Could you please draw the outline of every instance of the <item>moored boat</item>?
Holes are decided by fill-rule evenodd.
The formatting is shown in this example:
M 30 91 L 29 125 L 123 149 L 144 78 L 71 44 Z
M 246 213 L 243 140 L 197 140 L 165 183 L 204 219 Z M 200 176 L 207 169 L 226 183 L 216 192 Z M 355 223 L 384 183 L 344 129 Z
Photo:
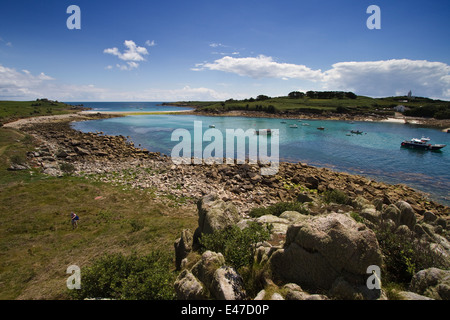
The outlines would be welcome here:
M 439 150 L 445 147 L 447 145 L 443 144 L 432 144 L 428 143 L 430 139 L 422 137 L 422 139 L 420 139 L 414 138 L 410 140 L 406 140 L 401 143 L 401 146 L 404 147 L 420 149 L 427 150 Z

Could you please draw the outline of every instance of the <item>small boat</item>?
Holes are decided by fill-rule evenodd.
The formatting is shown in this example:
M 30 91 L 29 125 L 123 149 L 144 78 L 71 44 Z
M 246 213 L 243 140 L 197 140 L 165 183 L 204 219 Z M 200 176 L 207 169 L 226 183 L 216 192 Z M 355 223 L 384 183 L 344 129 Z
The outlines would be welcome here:
M 297 128 L 299 127 L 295 124 L 292 124 L 288 126 L 291 128 Z
M 325 128 L 323 127 L 319 127 L 316 129 L 321 130 L 325 130 Z
M 215 125 L 209 125 L 209 128 L 215 128 Z
M 308 123 L 302 123 L 302 126 L 310 126 L 310 124 Z
M 256 135 L 268 135 L 268 136 L 272 134 L 272 133 L 271 129 L 260 129 L 255 131 Z
M 430 139 L 429 138 L 425 138 L 421 137 L 423 138 L 421 139 L 414 138 L 408 141 L 408 140 L 403 141 L 401 144 L 402 147 L 414 148 L 418 149 L 429 150 L 439 150 L 445 147 L 447 145 L 443 144 L 433 144 L 433 145 L 428 143 Z
M 351 133 L 354 134 L 361 134 L 364 132 L 357 130 L 351 130 Z
M 298 122 L 302 122 L 303 121 L 299 119 Z
M 281 121 L 282 124 L 286 124 L 288 122 L 284 121 Z

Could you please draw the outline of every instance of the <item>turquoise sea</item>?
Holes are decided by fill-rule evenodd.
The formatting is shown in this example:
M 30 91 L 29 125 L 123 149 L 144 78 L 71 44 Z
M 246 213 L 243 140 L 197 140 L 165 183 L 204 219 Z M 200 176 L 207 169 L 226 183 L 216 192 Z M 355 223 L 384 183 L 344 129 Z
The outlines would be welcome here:
M 171 114 L 173 115 L 141 115 L 73 123 L 73 128 L 85 132 L 101 131 L 105 134 L 129 136 L 135 144 L 152 151 L 170 155 L 173 147 L 180 142 L 171 140 L 172 131 L 180 128 L 187 129 L 193 135 L 194 121 L 202 121 L 203 133 L 213 124 L 225 136 L 225 129 L 279 129 L 279 149 L 280 161 L 293 162 L 304 162 L 310 165 L 366 176 L 376 180 L 394 184 L 403 183 L 430 194 L 432 198 L 450 206 L 450 134 L 433 129 L 410 125 L 382 122 L 357 122 L 322 120 L 285 120 L 269 118 L 215 117 Z M 448 144 L 442 151 L 424 151 L 401 148 L 400 144 L 404 139 L 419 138 L 423 136 L 430 138 L 430 143 Z M 361 130 L 364 134 L 351 134 L 350 130 Z M 289 124 L 296 124 L 298 128 L 291 128 Z M 203 142 L 204 149 L 211 142 Z M 326 130 L 317 130 L 322 126 Z
M 82 105 L 85 107 L 92 108 L 92 111 L 107 112 L 113 111 L 114 112 L 152 112 L 169 111 L 173 111 L 192 110 L 192 108 L 186 107 L 163 106 L 162 103 L 164 102 L 68 102 L 68 104 L 73 105 Z

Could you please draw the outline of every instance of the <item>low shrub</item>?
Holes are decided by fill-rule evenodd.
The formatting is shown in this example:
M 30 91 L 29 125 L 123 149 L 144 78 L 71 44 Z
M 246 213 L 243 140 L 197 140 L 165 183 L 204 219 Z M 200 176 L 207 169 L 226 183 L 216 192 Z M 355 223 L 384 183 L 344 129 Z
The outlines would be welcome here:
M 346 193 L 340 190 L 328 190 L 323 193 L 323 200 L 327 203 L 347 204 L 349 204 L 350 200 L 350 199 Z
M 224 228 L 211 234 L 203 234 L 200 239 L 200 243 L 202 247 L 202 252 L 209 250 L 222 253 L 226 262 L 237 270 L 244 266 L 251 266 L 253 263 L 255 251 L 255 245 L 260 242 L 270 239 L 271 228 L 269 227 L 263 226 L 253 221 L 249 226 L 241 230 L 240 228 L 235 225 Z
M 21 154 L 15 154 L 11 156 L 10 159 L 11 164 L 15 164 L 20 165 L 26 163 L 27 160 L 25 155 Z
M 359 215 L 359 213 L 352 211 L 350 214 L 350 215 L 356 222 L 363 223 L 365 222 L 365 219 Z
M 64 162 L 65 163 L 60 164 L 60 168 L 62 172 L 69 175 L 74 173 L 75 172 L 75 168 L 73 164 Z
M 442 256 L 433 251 L 429 242 L 422 240 L 416 239 L 413 234 L 410 235 L 397 233 L 393 230 L 385 225 L 381 225 L 374 229 L 384 258 L 384 278 L 389 282 L 409 284 L 414 274 L 421 270 L 433 267 L 444 269 L 448 269 L 450 266 L 448 261 Z
M 75 299 L 98 298 L 108 298 L 122 300 L 170 300 L 175 299 L 175 293 L 173 287 L 175 275 L 171 270 L 172 264 L 172 258 L 167 254 L 159 252 L 154 252 L 145 256 L 139 256 L 136 254 L 126 256 L 122 254 L 107 254 L 94 262 L 91 266 L 81 270 L 81 290 L 71 290 L 71 294 Z
M 143 229 L 145 225 L 143 221 L 139 220 L 136 220 L 134 219 L 130 221 L 130 225 L 132 229 L 132 232 L 136 232 L 141 230 Z

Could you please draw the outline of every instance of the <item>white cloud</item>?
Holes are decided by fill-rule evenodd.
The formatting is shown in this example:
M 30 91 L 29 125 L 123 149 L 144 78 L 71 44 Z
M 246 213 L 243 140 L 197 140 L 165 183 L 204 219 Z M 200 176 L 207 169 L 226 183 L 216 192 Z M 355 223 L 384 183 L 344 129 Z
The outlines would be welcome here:
M 168 101 L 191 100 L 226 100 L 235 96 L 225 92 L 219 92 L 213 89 L 202 87 L 193 87 L 186 85 L 180 88 L 170 89 L 161 89 L 151 88 L 135 91 L 121 91 L 98 87 L 91 83 L 86 85 L 78 85 L 62 83 L 44 73 L 34 75 L 28 70 L 17 71 L 17 70 L 0 65 L 0 100 L 34 100 L 38 98 L 47 98 L 62 101 Z M 133 68 L 133 61 L 129 61 L 126 67 Z
M 63 84 L 56 82 L 54 78 L 43 73 L 34 76 L 30 71 L 25 69 L 20 72 L 12 68 L 5 67 L 0 64 L 0 100 L 33 100 L 39 98 L 47 98 L 61 101 L 75 99 L 75 100 L 82 99 L 97 99 L 103 97 L 107 97 L 107 90 L 96 87 L 92 85 L 77 85 Z
M 223 92 L 219 92 L 215 90 L 209 88 L 203 87 L 197 87 L 195 88 L 188 85 L 178 89 L 150 89 L 144 90 L 138 93 L 133 95 L 134 99 L 138 100 L 169 101 L 197 101 L 201 100 L 206 101 L 214 101 L 225 100 L 233 97 L 233 95 L 228 93 Z
M 39 88 L 44 84 L 54 79 L 44 73 L 40 73 L 40 74 L 36 76 L 32 75 L 30 71 L 26 70 L 22 70 L 22 72 L 17 71 L 14 69 L 5 67 L 0 64 L 0 97 L 20 97 L 25 95 L 29 95 L 40 96 L 40 92 Z
M 331 69 L 325 72 L 324 85 L 325 89 L 345 90 L 349 90 L 357 92 L 361 94 L 373 96 L 386 96 L 391 95 L 406 94 L 409 90 L 413 90 L 417 95 L 438 98 L 450 98 L 448 92 L 450 89 L 450 66 L 441 62 L 431 62 L 424 60 L 395 59 L 393 60 L 371 61 L 365 62 L 342 62 L 334 64 Z
M 145 42 L 146 46 L 151 47 L 156 46 L 156 44 L 154 40 L 148 40 Z
M 272 57 L 269 57 L 262 55 L 256 57 L 236 58 L 228 56 L 222 58 L 214 61 L 213 63 L 205 63 L 201 65 L 201 68 L 196 68 L 199 70 L 205 69 L 235 73 L 241 76 L 246 76 L 257 79 L 268 78 L 289 78 L 304 79 L 314 81 L 321 80 L 323 77 L 321 70 L 313 70 L 303 65 L 297 65 L 293 64 L 281 63 L 274 61 Z
M 450 99 L 450 66 L 441 62 L 431 62 L 424 60 L 399 59 L 361 62 L 340 62 L 333 65 L 331 69 L 326 71 L 314 70 L 304 65 L 291 64 L 277 62 L 271 57 L 261 55 L 254 57 L 238 58 L 227 56 L 210 63 L 206 62 L 197 65 L 190 70 L 196 71 L 209 70 L 222 71 L 256 79 L 269 78 L 275 78 L 285 80 L 294 79 L 310 81 L 320 85 L 323 90 L 338 90 L 353 91 L 358 94 L 376 97 L 406 94 L 410 89 L 417 95 L 443 99 Z
M 116 64 L 116 67 L 120 69 L 121 70 L 129 70 L 127 71 L 138 68 L 139 64 L 133 61 L 128 61 L 127 64 Z M 110 69 L 112 68 L 107 68 Z
M 220 47 L 228 47 L 220 43 L 212 43 L 208 46 L 215 48 Z
M 51 77 L 42 72 L 36 77 L 40 80 L 53 80 L 55 79 Z
M 124 40 L 124 44 L 127 49 L 123 53 L 119 51 L 116 47 L 104 49 L 104 53 L 109 54 L 116 56 L 120 59 L 127 62 L 128 65 L 121 65 L 117 64 L 118 68 L 122 70 L 130 70 L 138 67 L 140 65 L 136 62 L 145 61 L 144 55 L 148 55 L 148 50 L 144 47 L 137 46 L 134 41 L 130 40 Z

